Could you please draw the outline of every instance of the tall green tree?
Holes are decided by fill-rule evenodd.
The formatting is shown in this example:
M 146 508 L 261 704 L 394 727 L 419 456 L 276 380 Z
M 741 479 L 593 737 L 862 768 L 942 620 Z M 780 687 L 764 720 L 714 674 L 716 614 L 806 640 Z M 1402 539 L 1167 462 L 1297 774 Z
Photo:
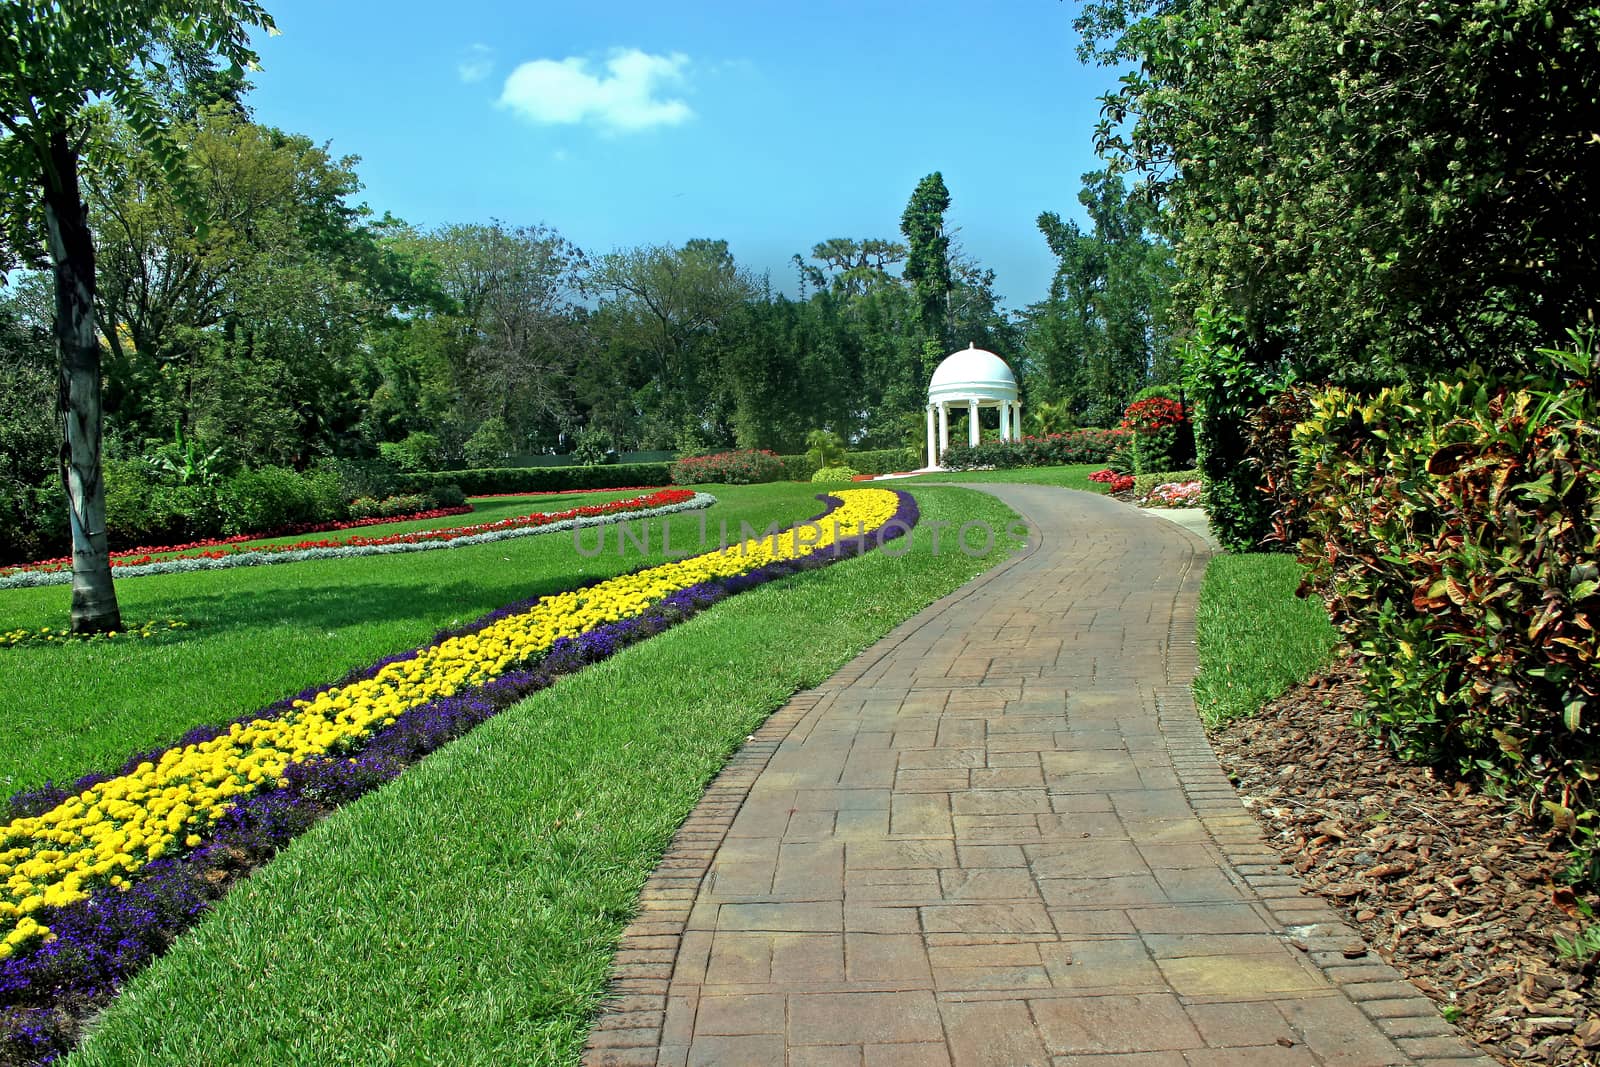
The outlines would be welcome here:
M 951 268 L 950 239 L 945 229 L 944 214 L 951 204 L 951 198 L 940 173 L 935 171 L 922 179 L 915 188 L 902 215 L 900 227 L 907 241 L 908 251 L 904 276 L 914 290 L 919 319 L 924 336 L 937 341 L 942 351 L 951 349 L 954 325 L 951 319 L 951 293 L 954 282 Z
M 1138 172 L 1145 192 L 1163 207 L 1183 275 L 1176 297 L 1185 305 L 1227 309 L 1241 316 L 1250 358 L 1263 366 L 1284 359 L 1310 376 L 1391 378 L 1469 364 L 1515 366 L 1538 346 L 1559 346 L 1568 328 L 1589 321 L 1600 298 L 1600 62 L 1600 6 L 1568 0 L 1400 0 L 1353 4 L 1329 0 L 1097 0 L 1082 7 L 1078 20 L 1092 54 L 1135 68 L 1106 100 L 1097 140 L 1107 157 Z
M 42 232 L 56 281 L 55 334 L 60 382 L 58 412 L 64 430 L 61 463 L 73 549 L 71 629 L 78 634 L 114 630 L 122 626 L 107 549 L 101 455 L 102 426 L 100 348 L 95 323 L 95 248 L 80 184 L 80 154 L 86 130 L 85 113 L 92 99 L 111 100 L 180 182 L 183 178 L 181 151 L 165 136 L 163 115 L 141 71 L 162 66 L 163 43 L 176 38 L 192 39 L 238 68 L 254 64 L 256 58 L 248 43 L 248 26 L 275 31 L 270 15 L 252 0 L 13 0 L 0 7 L 0 170 L 9 183 L 28 183 L 36 191 L 24 205 L 35 210 L 5 219 L 12 247 L 35 247 Z
M 1085 174 L 1079 197 L 1092 222 L 1089 231 L 1051 211 L 1040 214 L 1037 224 L 1057 262 L 1048 300 L 1032 310 L 1028 332 L 1031 363 L 1041 371 L 1041 394 L 1031 399 L 1065 400 L 1073 412 L 1091 424 L 1106 425 L 1117 417 L 1138 391 L 1148 385 L 1169 382 L 1177 373 L 1170 294 L 1177 281 L 1172 249 L 1156 232 L 1157 216 L 1147 199 L 1131 194 L 1120 176 L 1108 170 Z

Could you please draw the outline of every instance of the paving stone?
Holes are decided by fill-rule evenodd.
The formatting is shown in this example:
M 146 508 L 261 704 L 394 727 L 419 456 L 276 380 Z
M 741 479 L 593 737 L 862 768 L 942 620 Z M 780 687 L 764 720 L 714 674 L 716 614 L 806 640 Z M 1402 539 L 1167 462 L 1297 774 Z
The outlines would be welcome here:
M 1251 1064 L 1375 1067 L 1412 1062 L 1475 1064 L 1472 1050 L 1400 976 L 1374 961 L 1342 958 L 1337 917 L 1278 862 L 1212 756 L 1186 687 L 1197 660 L 1191 636 L 1205 547 L 1195 535 L 1114 501 L 1042 486 L 1002 485 L 991 489 L 1033 520 L 1036 546 L 909 620 L 818 688 L 790 699 L 719 774 L 646 885 L 617 957 L 607 1014 L 592 1029 L 584 1064 L 774 1067 L 1214 1067 Z M 1309 951 L 1287 947 L 1290 925 Z

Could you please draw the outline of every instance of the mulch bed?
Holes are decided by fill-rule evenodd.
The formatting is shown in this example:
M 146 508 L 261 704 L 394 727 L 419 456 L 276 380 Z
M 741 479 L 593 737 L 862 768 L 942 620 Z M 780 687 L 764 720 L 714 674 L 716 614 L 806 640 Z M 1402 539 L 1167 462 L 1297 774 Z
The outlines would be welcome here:
M 1600 898 L 1576 896 L 1558 880 L 1567 860 L 1564 840 L 1532 824 L 1517 805 L 1401 762 L 1350 721 L 1364 703 L 1355 666 L 1347 661 L 1289 691 L 1253 719 L 1237 721 L 1212 735 L 1212 743 L 1244 802 L 1261 822 L 1268 839 L 1313 891 L 1337 906 L 1377 951 L 1435 1001 L 1491 1054 L 1507 1064 L 1600 1064 L 1600 1018 L 1595 977 L 1600 958 L 1565 959 L 1557 952 L 1554 935 L 1574 936 L 1586 923 L 1581 907 L 1600 909 Z

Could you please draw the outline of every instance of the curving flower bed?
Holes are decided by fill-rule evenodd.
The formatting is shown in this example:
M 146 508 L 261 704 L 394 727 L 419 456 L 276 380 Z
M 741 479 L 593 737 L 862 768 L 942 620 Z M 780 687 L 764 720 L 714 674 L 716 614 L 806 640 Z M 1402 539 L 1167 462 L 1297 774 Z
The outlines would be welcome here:
M 332 685 L 308 690 L 231 724 L 196 729 L 166 750 L 134 757 L 115 775 L 87 775 L 68 790 L 49 788 L 11 798 L 12 820 L 0 830 L 0 1061 L 30 1062 L 50 1058 L 69 1047 L 81 1019 L 111 997 L 122 980 L 161 951 L 238 877 L 334 807 L 399 774 L 406 766 L 555 679 L 662 630 L 729 595 L 805 569 L 857 554 L 908 532 L 918 518 L 914 499 L 903 493 L 876 488 L 837 491 L 823 515 L 783 532 L 502 608 L 465 627 L 443 632 L 425 646 L 381 661 Z
M 320 523 L 296 524 L 261 533 L 237 534 L 222 538 L 208 538 L 169 546 L 145 546 L 111 551 L 109 555 L 113 567 L 143 562 L 154 556 L 203 549 L 214 549 L 263 539 L 353 529 L 376 525 L 425 520 L 472 513 L 473 509 L 467 504 L 387 517 L 376 516 L 367 518 Z M 73 557 L 65 556 L 17 564 L 0 565 L 0 577 L 23 571 L 49 571 L 70 569 Z
M 534 513 L 476 525 L 372 537 L 356 536 L 343 541 L 306 541 L 289 545 L 244 547 L 160 560 L 145 558 L 113 561 L 119 578 L 282 563 L 451 548 L 483 544 L 534 534 L 563 531 L 631 519 L 649 518 L 708 507 L 716 501 L 712 495 L 668 488 L 645 496 L 595 505 L 587 505 L 555 513 Z M 53 567 L 49 569 L 18 569 L 0 573 L 0 590 L 71 583 L 71 571 Z
M 1197 479 L 1192 481 L 1163 483 L 1154 487 L 1148 495 L 1138 501 L 1141 507 L 1171 508 L 1188 508 L 1201 506 L 1201 483 Z

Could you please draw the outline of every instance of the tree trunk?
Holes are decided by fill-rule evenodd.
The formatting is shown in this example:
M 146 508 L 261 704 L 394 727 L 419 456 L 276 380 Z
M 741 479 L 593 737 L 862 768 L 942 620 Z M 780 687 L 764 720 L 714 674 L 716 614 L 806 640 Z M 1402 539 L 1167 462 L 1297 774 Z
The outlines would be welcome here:
M 100 349 L 95 327 L 95 252 L 79 187 L 77 153 L 64 132 L 58 131 L 51 138 L 51 172 L 45 180 L 45 211 L 56 285 L 55 337 L 57 342 L 59 381 L 57 412 L 64 434 L 59 463 L 69 514 L 73 564 L 71 630 L 78 635 L 122 629 L 112 577 L 105 520 L 105 499 L 101 457 L 102 425 Z

